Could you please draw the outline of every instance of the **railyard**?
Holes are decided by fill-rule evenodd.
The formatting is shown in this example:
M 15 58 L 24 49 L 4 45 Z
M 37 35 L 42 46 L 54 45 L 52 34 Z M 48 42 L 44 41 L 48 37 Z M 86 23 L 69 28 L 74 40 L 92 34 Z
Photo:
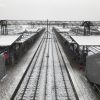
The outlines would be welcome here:
M 0 38 L 2 42 L 1 42 L 0 46 L 1 50 L 1 61 L 3 61 L 3 69 L 1 66 L 1 71 L 0 94 L 0 100 L 99 100 L 100 98 L 98 95 L 99 93 L 95 88 L 94 90 L 94 85 L 99 85 L 99 72 L 99 68 L 97 68 L 99 65 L 93 58 L 97 58 L 99 62 L 99 57 L 97 56 L 93 56 L 94 54 L 99 55 L 100 48 L 99 45 L 100 45 L 99 40 L 99 34 L 98 36 L 94 36 L 95 33 L 99 33 L 100 32 L 95 29 L 89 30 L 84 31 L 86 36 L 83 36 L 84 32 L 83 33 L 83 29 L 75 27 L 76 24 L 76 26 L 81 23 L 80 22 L 75 24 L 75 22 L 73 22 L 74 26 L 69 27 L 64 24 L 64 26 L 61 22 L 52 23 L 52 25 L 51 26 L 47 19 L 47 22 L 43 22 L 41 26 L 39 22 L 36 22 L 40 25 L 36 25 L 36 28 L 30 26 L 25 24 L 20 32 L 17 33 L 17 30 L 11 31 L 7 35 L 6 31 L 3 31 L 3 38 Z M 5 42 L 7 36 L 10 36 L 11 44 L 9 41 Z M 97 71 L 98 74 L 92 75 L 91 76 L 91 72 L 94 73 L 93 70 Z M 91 61 L 95 61 L 92 67 L 91 69 L 90 63 Z M 94 69 L 94 64 L 96 64 L 96 62 L 98 66 L 95 66 L 96 69 Z M 18 36 L 15 40 L 13 35 Z M 86 42 L 87 41 L 83 38 L 91 39 Z M 3 27 L 3 30 L 5 30 L 5 27 Z M 93 40 L 97 42 L 90 41 Z M 5 56 L 4 61 L 3 60 L 3 56 L 4 58 Z M 11 21 L 8 22 L 11 24 Z M 92 34 L 90 37 L 90 33 Z M 46 23 L 46 25 L 43 24 Z M 59 26 L 60 23 L 61 25 Z M 9 56 L 6 55 L 8 54 Z M 89 59 L 91 58 L 92 60 Z M 92 77 L 93 79 L 90 78 Z M 91 57 L 92 54 L 92 58 Z

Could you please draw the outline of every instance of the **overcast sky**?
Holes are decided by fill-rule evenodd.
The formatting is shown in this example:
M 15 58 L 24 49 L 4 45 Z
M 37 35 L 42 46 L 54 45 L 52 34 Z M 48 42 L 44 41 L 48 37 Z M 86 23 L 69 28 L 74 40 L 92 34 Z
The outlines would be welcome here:
M 27 19 L 27 20 L 31 19 L 36 20 L 47 20 L 45 19 L 54 20 L 76 20 L 74 21 L 79 20 L 99 20 L 100 22 L 100 0 L 0 0 L 0 19 L 14 19 L 18 20 L 20 19 L 22 20 Z

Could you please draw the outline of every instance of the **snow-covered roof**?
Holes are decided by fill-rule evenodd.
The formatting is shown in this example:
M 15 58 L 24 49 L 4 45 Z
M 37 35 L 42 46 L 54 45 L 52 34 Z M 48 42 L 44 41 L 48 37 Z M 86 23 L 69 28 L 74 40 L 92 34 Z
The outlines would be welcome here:
M 23 43 L 28 40 L 36 34 L 38 33 L 24 33 L 20 40 L 16 41 L 16 43 Z
M 71 36 L 72 38 L 78 45 L 83 46 L 100 46 L 100 36 Z
M 35 28 L 27 29 L 29 28 L 25 29 L 28 31 L 37 32 L 37 30 L 40 28 Z
M 62 32 L 69 32 L 71 30 L 68 28 L 59 28 L 59 31 Z
M 20 36 L 21 35 L 0 35 L 0 47 L 7 46 L 9 46 L 13 44 Z
M 32 37 L 38 33 L 36 32 L 38 32 L 43 28 L 37 28 L 39 27 L 31 29 L 26 29 L 25 32 L 26 30 L 25 34 L 24 32 L 23 35 L 20 40 L 16 41 L 16 43 L 23 43 L 28 40 Z M 28 31 L 29 32 L 27 32 L 27 31 Z M 30 32 L 31 31 L 33 32 Z

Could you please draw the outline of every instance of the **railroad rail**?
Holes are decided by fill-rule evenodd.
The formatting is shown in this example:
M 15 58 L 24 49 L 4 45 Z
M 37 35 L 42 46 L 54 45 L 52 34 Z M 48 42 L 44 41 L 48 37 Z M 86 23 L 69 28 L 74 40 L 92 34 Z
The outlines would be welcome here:
M 27 70 L 27 71 L 24 76 L 11 99 L 12 100 L 64 100 L 79 100 L 79 99 L 76 92 L 74 88 L 74 86 L 70 77 L 68 70 L 66 70 L 67 67 L 64 60 L 63 56 L 59 47 L 57 39 L 55 34 L 49 30 L 49 32 L 46 32 L 43 37 L 38 47 L 34 56 L 31 61 L 31 62 Z

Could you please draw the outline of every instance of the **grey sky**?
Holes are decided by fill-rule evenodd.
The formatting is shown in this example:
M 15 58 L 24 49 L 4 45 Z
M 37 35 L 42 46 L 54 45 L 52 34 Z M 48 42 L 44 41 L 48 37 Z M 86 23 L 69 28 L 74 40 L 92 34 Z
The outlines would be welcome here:
M 100 20 L 100 13 L 99 15 L 100 9 L 100 0 L 0 0 L 0 18 L 3 19 L 31 19 L 36 20 L 40 19 L 45 20 L 47 19 L 52 20 Z

